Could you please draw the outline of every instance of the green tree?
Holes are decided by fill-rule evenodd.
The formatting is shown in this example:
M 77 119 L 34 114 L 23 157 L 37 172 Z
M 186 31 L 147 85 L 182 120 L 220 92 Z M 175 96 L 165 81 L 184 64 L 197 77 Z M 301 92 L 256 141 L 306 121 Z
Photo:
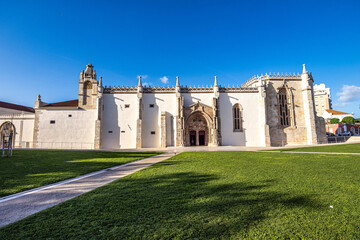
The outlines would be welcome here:
M 344 117 L 341 122 L 344 123 L 355 123 L 355 119 L 353 117 L 347 116 L 349 117 Z
M 337 118 L 333 118 L 331 119 L 330 120 L 330 124 L 336 124 L 340 122 L 341 121 Z

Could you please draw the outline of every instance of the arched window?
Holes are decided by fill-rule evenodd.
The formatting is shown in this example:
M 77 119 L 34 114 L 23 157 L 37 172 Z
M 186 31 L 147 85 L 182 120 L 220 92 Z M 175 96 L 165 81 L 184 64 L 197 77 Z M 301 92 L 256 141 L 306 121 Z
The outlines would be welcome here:
M 242 130 L 242 109 L 240 104 L 235 104 L 233 107 L 233 131 L 236 132 L 241 132 Z
M 90 81 L 86 81 L 84 84 L 83 100 L 83 104 L 86 105 L 86 104 L 91 102 L 92 88 L 92 83 Z
M 3 147 L 7 147 L 8 144 L 12 144 L 13 148 L 15 144 L 15 126 L 10 122 L 4 122 L 0 127 L 0 147 L 2 148 L 5 143 L 5 146 Z
M 90 81 L 86 81 L 84 84 L 84 89 L 92 89 L 92 83 Z
M 278 100 L 279 120 L 279 125 L 283 127 L 293 126 L 295 125 L 294 120 L 294 116 L 292 102 L 292 96 L 289 96 L 288 91 L 289 90 L 285 88 L 287 87 L 283 87 L 279 89 L 278 96 Z

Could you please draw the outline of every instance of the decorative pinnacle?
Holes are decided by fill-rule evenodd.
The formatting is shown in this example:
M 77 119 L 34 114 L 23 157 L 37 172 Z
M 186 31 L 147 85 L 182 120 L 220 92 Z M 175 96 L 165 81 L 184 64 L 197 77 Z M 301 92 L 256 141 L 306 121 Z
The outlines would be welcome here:
M 303 74 L 306 73 L 308 73 L 306 69 L 305 64 L 303 64 Z
M 141 77 L 140 75 L 139 78 L 138 86 L 142 86 L 142 82 Z
M 177 75 L 176 80 L 176 86 L 180 86 L 179 81 L 179 77 Z
M 39 94 L 37 98 L 38 101 L 41 101 L 41 95 Z
M 100 77 L 99 84 L 99 86 L 102 86 L 102 77 Z
M 215 79 L 214 86 L 218 86 L 217 76 L 215 76 Z

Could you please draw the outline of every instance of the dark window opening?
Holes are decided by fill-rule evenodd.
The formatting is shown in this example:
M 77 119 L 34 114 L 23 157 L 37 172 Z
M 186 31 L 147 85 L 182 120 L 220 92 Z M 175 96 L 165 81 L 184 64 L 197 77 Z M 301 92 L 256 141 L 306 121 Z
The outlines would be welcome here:
M 288 126 L 290 125 L 289 112 L 288 105 L 288 101 L 287 97 L 286 90 L 287 89 L 283 88 L 281 90 L 280 88 L 278 99 L 279 103 L 279 107 L 280 125 L 283 126 Z
M 50 120 L 50 124 L 55 124 L 55 120 Z
M 121 131 L 121 133 L 125 133 L 125 131 Z
M 68 117 L 72 117 L 71 113 L 70 115 L 69 113 Z
M 242 115 L 241 117 L 242 113 L 240 107 L 240 105 L 239 104 L 235 104 L 233 108 L 233 130 L 236 132 L 242 131 Z
M 113 131 L 108 131 L 108 133 L 113 133 Z
M 155 135 L 155 131 L 151 131 L 151 135 Z
M 125 108 L 129 108 L 130 106 L 130 104 L 125 104 Z
M 149 104 L 150 109 L 151 108 L 154 108 L 155 105 L 153 104 Z

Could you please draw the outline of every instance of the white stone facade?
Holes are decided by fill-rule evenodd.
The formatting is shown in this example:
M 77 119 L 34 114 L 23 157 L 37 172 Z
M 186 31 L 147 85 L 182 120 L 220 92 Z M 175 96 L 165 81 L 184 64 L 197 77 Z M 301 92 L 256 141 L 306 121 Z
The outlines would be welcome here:
M 85 71 L 81 71 L 79 85 L 79 99 L 71 101 L 49 104 L 42 101 L 40 95 L 35 104 L 35 112 L 32 117 L 23 127 L 22 139 L 32 139 L 31 146 L 38 148 L 72 148 L 105 149 L 157 148 L 199 145 L 216 146 L 220 145 L 233 146 L 274 146 L 304 144 L 314 144 L 326 142 L 325 128 L 323 119 L 316 117 L 314 105 L 313 79 L 311 74 L 306 71 L 305 66 L 302 74 L 267 74 L 253 77 L 241 86 L 220 86 L 215 76 L 214 86 L 198 87 L 181 86 L 179 77 L 175 87 L 148 87 L 142 86 L 141 77 L 137 87 L 103 87 L 102 79 L 98 80 L 93 66 L 89 63 Z

